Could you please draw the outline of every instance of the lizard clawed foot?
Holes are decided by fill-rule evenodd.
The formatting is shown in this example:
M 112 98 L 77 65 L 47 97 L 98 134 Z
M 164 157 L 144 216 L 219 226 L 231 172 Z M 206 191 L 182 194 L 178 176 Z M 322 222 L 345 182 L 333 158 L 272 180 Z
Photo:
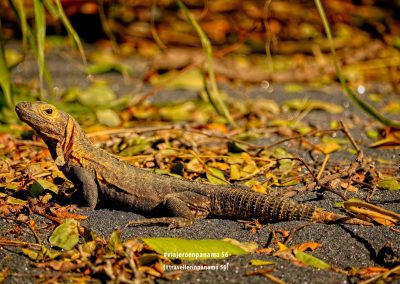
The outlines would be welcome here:
M 157 225 L 168 226 L 168 229 L 173 229 L 187 227 L 192 225 L 194 221 L 195 220 L 192 220 L 180 217 L 162 217 L 160 218 L 154 218 L 139 220 L 135 220 L 131 221 L 125 225 L 125 227 L 136 226 L 150 226 Z

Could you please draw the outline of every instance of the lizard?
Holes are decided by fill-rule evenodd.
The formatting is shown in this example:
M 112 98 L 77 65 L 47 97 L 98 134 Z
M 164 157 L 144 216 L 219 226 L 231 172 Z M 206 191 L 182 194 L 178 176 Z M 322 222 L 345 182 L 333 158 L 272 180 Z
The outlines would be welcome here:
M 193 181 L 186 179 L 156 174 L 141 168 L 135 167 L 104 150 L 94 146 L 75 119 L 70 115 L 45 102 L 21 102 L 16 105 L 15 110 L 20 119 L 32 127 L 48 146 L 51 155 L 56 165 L 74 185 L 82 196 L 87 206 L 94 210 L 99 203 L 105 202 L 124 210 L 131 211 L 145 215 L 156 215 L 156 217 L 132 221 L 127 225 L 164 225 L 174 228 L 191 226 L 196 220 L 210 217 L 231 218 L 251 220 L 256 219 L 263 223 L 296 220 L 300 220 L 324 223 L 342 223 L 364 225 L 371 225 L 371 223 L 360 219 L 332 212 L 287 198 L 259 193 L 245 186 L 217 185 Z

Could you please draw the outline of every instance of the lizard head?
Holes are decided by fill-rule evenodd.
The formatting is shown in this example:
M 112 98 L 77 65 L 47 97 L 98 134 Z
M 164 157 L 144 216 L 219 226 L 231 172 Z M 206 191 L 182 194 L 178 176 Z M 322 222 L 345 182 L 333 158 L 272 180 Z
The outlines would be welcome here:
M 33 103 L 27 102 L 21 102 L 17 104 L 15 108 L 16 112 L 20 119 L 32 127 L 39 135 L 48 145 L 52 145 L 56 144 L 64 139 L 66 131 L 67 126 L 70 120 L 70 116 L 66 113 L 59 110 L 54 106 L 50 104 L 43 102 L 38 101 Z

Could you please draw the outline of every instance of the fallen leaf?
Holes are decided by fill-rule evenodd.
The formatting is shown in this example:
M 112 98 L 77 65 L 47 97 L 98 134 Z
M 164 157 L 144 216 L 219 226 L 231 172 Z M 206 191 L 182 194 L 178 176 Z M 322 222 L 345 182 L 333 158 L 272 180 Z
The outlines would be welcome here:
M 240 143 L 232 142 L 231 141 L 227 143 L 228 151 L 228 152 L 233 153 L 241 153 L 246 151 L 245 148 L 245 146 L 238 144 Z
M 75 247 L 79 240 L 78 226 L 78 222 L 75 219 L 70 218 L 62 220 L 62 224 L 57 227 L 53 232 L 49 239 L 51 245 L 54 247 L 63 248 L 61 249 L 69 250 Z
M 203 74 L 199 68 L 194 68 L 184 72 L 175 70 L 170 71 L 161 75 L 153 75 L 150 79 L 150 83 L 154 86 L 156 86 L 175 90 L 178 89 L 182 89 L 199 91 L 203 89 Z
M 101 63 L 97 63 L 88 65 L 85 69 L 86 74 L 101 74 L 111 72 L 117 72 L 125 76 L 126 76 L 132 73 L 132 68 L 129 67 L 129 66 L 119 62 L 105 62 Z
M 321 245 L 321 244 L 314 242 L 308 242 L 294 246 L 294 249 L 296 249 L 300 251 L 302 251 L 311 250 L 311 251 L 316 249 L 320 247 Z
M 270 265 L 274 264 L 274 262 L 265 260 L 257 259 L 254 259 L 250 260 L 249 264 L 253 266 L 259 266 Z
M 113 231 L 107 244 L 105 248 L 105 256 L 108 257 L 116 257 L 117 250 L 121 248 L 122 247 L 121 238 L 121 231 L 119 230 L 115 230 L 117 231 Z
M 103 109 L 101 110 L 96 110 L 96 115 L 98 122 L 109 127 L 115 127 L 120 125 L 121 124 L 121 120 L 116 112 L 110 109 Z
M 327 263 L 323 261 L 318 258 L 311 255 L 302 251 L 294 249 L 293 252 L 296 258 L 297 259 L 306 265 L 309 266 L 320 269 L 329 269 L 331 266 Z
M 247 252 L 251 253 L 256 251 L 258 247 L 258 244 L 255 242 L 240 242 L 234 239 L 228 238 L 224 238 L 223 241 L 224 241 L 239 247 L 246 251 Z
M 34 181 L 30 187 L 30 191 L 31 195 L 36 197 L 36 196 L 40 195 L 43 191 L 47 189 L 55 193 L 56 194 L 58 194 L 59 190 L 57 186 L 54 184 L 44 179 L 38 179 Z
M 216 168 L 211 167 L 207 167 L 206 175 L 208 180 L 213 184 L 228 184 L 228 183 L 222 171 Z
M 225 258 L 234 255 L 240 255 L 248 253 L 241 248 L 226 241 L 213 239 L 195 240 L 190 240 L 178 238 L 142 238 L 141 240 L 157 252 L 165 257 L 172 259 L 193 260 L 216 259 Z
M 400 184 L 398 180 L 394 177 L 390 177 L 388 176 L 379 180 L 377 186 L 382 189 L 393 190 L 400 190 Z
M 8 196 L 6 200 L 7 203 L 15 205 L 24 205 L 28 202 L 26 200 L 22 200 L 17 198 L 11 197 L 13 196 Z
M 326 111 L 330 113 L 336 114 L 344 112 L 343 111 L 343 107 L 337 104 L 332 103 L 324 101 L 317 100 L 301 99 L 295 99 L 287 101 L 283 104 L 283 107 L 300 111 L 311 110 L 321 110 Z
M 80 90 L 80 91 L 77 95 L 77 99 L 82 105 L 94 108 L 103 107 L 109 107 L 112 102 L 116 100 L 116 95 L 113 90 L 106 86 L 97 86 L 96 85 Z

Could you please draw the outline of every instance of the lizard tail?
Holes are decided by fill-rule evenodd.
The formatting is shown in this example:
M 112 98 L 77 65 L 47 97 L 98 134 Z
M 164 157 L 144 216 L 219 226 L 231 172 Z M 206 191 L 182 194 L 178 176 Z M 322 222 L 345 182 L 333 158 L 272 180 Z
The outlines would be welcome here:
M 301 221 L 309 221 L 323 223 L 338 223 L 364 225 L 372 225 L 371 223 L 355 218 L 349 217 L 335 213 L 326 211 L 321 208 L 317 208 L 311 205 L 299 203 L 291 199 L 267 195 L 255 192 L 250 190 L 235 189 L 233 190 L 216 190 L 212 197 L 211 207 L 211 211 L 214 215 L 244 219 L 257 219 L 263 222 L 267 222 L 292 221 L 296 220 Z
M 291 199 L 266 195 L 249 190 L 235 189 L 233 190 L 217 190 L 212 198 L 211 207 L 211 211 L 214 215 L 237 218 L 248 219 L 257 219 L 263 222 L 273 222 L 297 220 L 312 221 L 314 211 L 317 210 L 312 206 L 298 203 Z

